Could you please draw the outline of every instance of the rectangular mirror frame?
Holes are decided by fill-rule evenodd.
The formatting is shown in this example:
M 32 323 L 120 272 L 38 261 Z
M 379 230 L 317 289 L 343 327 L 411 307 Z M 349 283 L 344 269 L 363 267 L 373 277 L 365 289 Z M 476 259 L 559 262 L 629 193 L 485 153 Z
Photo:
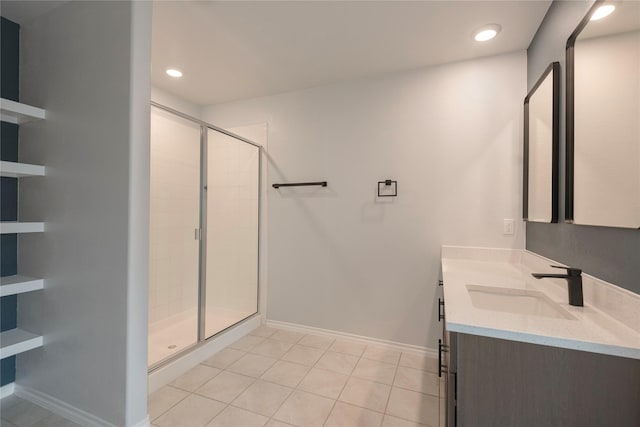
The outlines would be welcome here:
M 560 66 L 559 62 L 552 62 L 545 70 L 541 76 L 526 96 L 524 102 L 524 133 L 523 156 L 523 220 L 528 221 L 529 171 L 529 102 L 534 93 L 551 72 L 553 81 L 552 120 L 552 160 L 551 219 L 551 223 L 558 223 L 558 213 L 559 197 L 558 193 L 559 177 L 559 123 L 560 111 L 559 106 Z
M 566 49 L 566 122 L 566 133 L 565 137 L 566 141 L 566 152 L 565 193 L 565 222 L 569 223 L 573 223 L 574 217 L 574 154 L 575 150 L 574 139 L 574 86 L 575 82 L 574 77 L 575 64 L 574 57 L 574 47 L 578 36 L 589 22 L 592 14 L 605 0 L 596 0 L 585 16 L 567 40 Z

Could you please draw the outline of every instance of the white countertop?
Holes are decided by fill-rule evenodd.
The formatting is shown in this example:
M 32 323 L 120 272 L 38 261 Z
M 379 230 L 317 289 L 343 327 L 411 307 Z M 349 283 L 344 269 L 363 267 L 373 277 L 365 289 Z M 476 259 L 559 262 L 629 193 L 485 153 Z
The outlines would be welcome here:
M 575 307 L 568 304 L 567 282 L 563 279 L 534 279 L 530 273 L 563 273 L 547 265 L 557 263 L 524 250 L 469 248 L 442 246 L 442 267 L 444 287 L 446 328 L 450 331 L 551 346 L 631 358 L 640 359 L 640 295 L 628 291 L 583 273 L 584 307 Z M 571 315 L 571 319 L 557 318 L 476 308 L 472 301 L 466 285 L 484 286 L 522 290 L 533 290 L 541 292 Z

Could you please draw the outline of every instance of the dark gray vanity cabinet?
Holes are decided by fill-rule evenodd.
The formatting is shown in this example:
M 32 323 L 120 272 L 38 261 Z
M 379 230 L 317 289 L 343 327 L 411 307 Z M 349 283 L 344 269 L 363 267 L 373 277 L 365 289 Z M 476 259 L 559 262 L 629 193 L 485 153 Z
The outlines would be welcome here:
M 445 378 L 445 427 L 461 425 L 457 423 L 457 369 L 457 334 L 446 330 L 443 322 L 443 332 L 444 344 L 440 351 L 442 360 L 440 370 L 442 371 L 441 375 Z
M 447 370 L 447 427 L 456 426 L 568 426 L 595 426 L 640 427 L 640 360 L 598 354 L 460 333 L 447 332 L 443 324 L 443 338 L 447 339 L 447 347 L 443 349 L 443 369 Z
M 456 398 L 456 375 L 457 370 L 456 361 L 456 346 L 457 342 L 456 333 L 449 332 L 446 327 L 446 318 L 444 306 L 444 298 L 438 300 L 439 305 L 438 310 L 438 320 L 441 322 L 442 328 L 441 338 L 438 343 L 439 361 L 439 377 L 444 379 L 444 397 L 444 408 L 440 408 L 444 410 L 444 416 L 440 416 L 441 424 L 448 427 L 456 425 Z

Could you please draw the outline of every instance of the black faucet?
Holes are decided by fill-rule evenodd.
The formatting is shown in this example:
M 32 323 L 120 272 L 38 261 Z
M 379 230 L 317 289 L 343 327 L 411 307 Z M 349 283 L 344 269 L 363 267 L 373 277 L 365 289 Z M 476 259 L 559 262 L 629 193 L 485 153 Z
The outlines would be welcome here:
M 575 306 L 583 306 L 583 297 L 581 269 L 551 265 L 551 267 L 565 269 L 567 270 L 567 274 L 554 274 L 532 273 L 532 276 L 537 279 L 546 278 L 563 278 L 567 280 L 568 286 L 569 304 Z

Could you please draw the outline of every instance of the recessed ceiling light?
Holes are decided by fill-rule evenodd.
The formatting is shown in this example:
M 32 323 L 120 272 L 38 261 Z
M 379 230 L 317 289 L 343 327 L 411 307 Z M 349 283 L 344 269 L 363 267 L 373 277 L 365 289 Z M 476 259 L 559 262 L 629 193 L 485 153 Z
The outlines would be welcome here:
M 591 16 L 590 20 L 599 20 L 611 14 L 615 9 L 615 5 L 610 4 L 606 4 L 597 8 L 595 12 Z
M 482 42 L 490 40 L 494 38 L 501 30 L 501 26 L 497 24 L 491 24 L 483 27 L 474 32 L 473 36 L 476 41 Z
M 182 77 L 183 73 L 180 71 L 176 69 L 167 69 L 166 72 L 169 76 L 179 78 L 177 77 Z

